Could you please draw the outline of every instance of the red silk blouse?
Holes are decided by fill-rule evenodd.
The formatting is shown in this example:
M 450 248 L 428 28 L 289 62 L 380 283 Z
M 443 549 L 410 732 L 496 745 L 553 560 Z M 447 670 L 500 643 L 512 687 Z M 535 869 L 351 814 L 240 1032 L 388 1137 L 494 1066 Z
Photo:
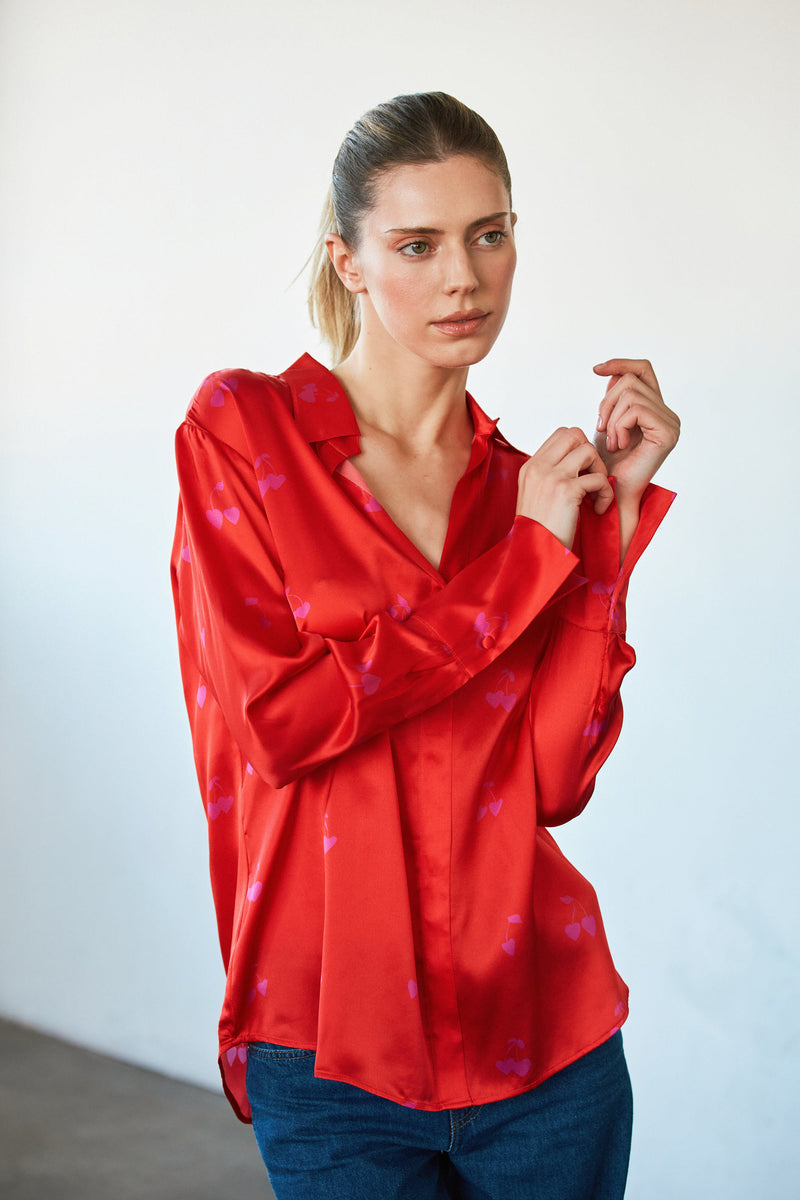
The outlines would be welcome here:
M 572 553 L 537 521 L 515 515 L 518 470 L 524 460 L 467 394 L 474 431 L 470 463 L 455 489 L 442 561 L 436 570 L 389 518 L 348 460 L 359 450 L 358 427 L 346 394 L 330 372 L 306 354 L 279 377 L 239 369 L 213 373 L 199 388 L 175 439 L 181 499 L 171 564 L 181 667 L 200 786 L 208 821 L 212 886 L 227 980 L 219 1031 L 220 1064 L 227 1093 L 241 1119 L 250 1119 L 245 1084 L 246 1045 L 255 1040 L 316 1049 L 316 1075 L 353 1084 L 399 1103 L 434 1110 L 499 1100 L 530 1088 L 609 1037 L 627 1016 L 627 988 L 613 967 L 594 890 L 561 853 L 548 830 L 581 812 L 621 727 L 620 683 L 636 659 L 625 639 L 625 599 L 630 572 L 674 497 L 651 484 L 621 569 L 617 507 L 599 517 L 585 501 Z

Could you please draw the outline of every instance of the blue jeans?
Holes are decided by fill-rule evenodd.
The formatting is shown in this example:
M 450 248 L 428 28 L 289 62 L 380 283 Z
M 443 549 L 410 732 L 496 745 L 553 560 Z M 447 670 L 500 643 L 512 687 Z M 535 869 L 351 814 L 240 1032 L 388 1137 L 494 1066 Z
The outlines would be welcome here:
M 619 1031 L 611 1039 L 526 1093 L 496 1102 L 438 1112 L 413 1110 L 348 1084 L 314 1077 L 314 1052 L 261 1043 L 250 1044 L 247 1063 L 247 1090 L 253 1113 L 254 1130 L 277 1200 L 415 1200 L 456 1197 L 460 1200 L 621 1200 L 624 1194 L 631 1138 L 632 1094 Z

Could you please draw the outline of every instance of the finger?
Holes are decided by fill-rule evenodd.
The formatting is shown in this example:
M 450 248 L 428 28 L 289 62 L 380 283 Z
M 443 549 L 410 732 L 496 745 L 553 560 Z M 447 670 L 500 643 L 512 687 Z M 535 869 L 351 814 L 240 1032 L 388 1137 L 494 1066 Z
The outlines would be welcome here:
M 613 423 L 608 432 L 607 447 L 611 453 L 629 448 L 631 441 L 631 431 L 641 426 L 640 409 L 635 405 L 631 404 L 627 410 L 621 413 L 615 412 L 612 419 Z
M 622 377 L 617 375 L 613 375 L 609 378 L 604 399 L 608 398 L 609 394 Z M 601 404 L 601 412 L 598 419 L 598 424 L 597 428 L 600 429 L 603 427 L 601 423 L 603 421 L 602 408 L 602 401 Z
M 638 402 L 643 399 L 656 403 L 663 403 L 660 396 L 634 375 L 628 374 L 621 377 L 615 377 L 618 381 L 607 392 L 600 404 L 597 428 L 600 432 L 609 428 L 612 421 L 612 415 L 618 408 L 621 412 L 632 403 Z
M 610 421 L 608 441 L 613 436 L 619 449 L 625 449 L 631 444 L 631 432 L 636 429 L 651 442 L 660 445 L 674 445 L 677 440 L 677 418 L 662 404 L 655 406 L 646 402 L 632 402 L 625 410 L 616 409 Z
M 540 447 L 533 457 L 540 465 L 552 466 L 562 461 L 567 454 L 588 441 L 584 432 L 576 427 L 561 427 L 555 431 Z
M 590 495 L 594 495 L 594 509 L 599 515 L 608 510 L 614 499 L 614 493 L 603 465 L 602 471 L 592 472 L 580 475 L 576 482 L 579 488 L 578 494 L 580 498 Z
M 635 396 L 643 396 L 651 399 L 655 402 L 663 403 L 660 393 L 633 373 L 629 372 L 623 375 L 615 375 L 611 377 L 604 396 L 599 408 L 597 429 L 601 431 L 607 426 L 610 414 L 614 406 L 622 396 L 629 392 Z
M 592 443 L 587 441 L 572 450 L 561 460 L 560 467 L 567 474 L 583 477 L 584 474 L 595 473 L 607 475 L 606 467 L 598 450 Z
M 596 364 L 593 368 L 594 373 L 602 376 L 632 373 L 661 393 L 654 370 L 649 360 L 618 358 L 612 358 L 603 363 Z
M 631 431 L 636 428 L 653 427 L 652 410 L 648 408 L 647 403 L 627 395 L 618 402 L 609 418 L 607 430 L 607 448 L 611 453 L 629 448 L 631 442 Z

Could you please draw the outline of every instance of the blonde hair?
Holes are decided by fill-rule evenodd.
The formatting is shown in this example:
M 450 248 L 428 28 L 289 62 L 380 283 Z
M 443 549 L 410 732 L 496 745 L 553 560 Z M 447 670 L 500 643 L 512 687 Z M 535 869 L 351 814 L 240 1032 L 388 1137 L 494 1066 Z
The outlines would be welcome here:
M 328 254 L 324 238 L 331 233 L 338 234 L 350 248 L 357 248 L 361 221 L 374 203 L 376 182 L 381 174 L 399 165 L 438 162 L 457 154 L 477 157 L 501 178 L 511 197 L 511 179 L 505 155 L 497 136 L 485 120 L 454 97 L 438 92 L 401 95 L 372 109 L 361 117 L 347 134 L 337 154 L 314 248 L 308 298 L 310 318 L 330 346 L 337 364 L 347 357 L 356 343 L 360 329 L 358 298 L 341 283 Z

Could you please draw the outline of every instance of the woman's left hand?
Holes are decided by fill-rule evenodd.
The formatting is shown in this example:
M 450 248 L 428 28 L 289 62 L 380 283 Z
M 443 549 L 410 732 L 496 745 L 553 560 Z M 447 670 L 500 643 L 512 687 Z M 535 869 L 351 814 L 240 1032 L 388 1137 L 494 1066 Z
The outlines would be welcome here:
M 664 403 L 652 365 L 646 360 L 613 359 L 592 368 L 600 376 L 610 376 L 605 395 L 600 405 L 595 444 L 609 474 L 615 477 L 618 500 L 623 493 L 627 498 L 638 500 L 656 472 L 676 444 L 680 433 L 680 419 Z

